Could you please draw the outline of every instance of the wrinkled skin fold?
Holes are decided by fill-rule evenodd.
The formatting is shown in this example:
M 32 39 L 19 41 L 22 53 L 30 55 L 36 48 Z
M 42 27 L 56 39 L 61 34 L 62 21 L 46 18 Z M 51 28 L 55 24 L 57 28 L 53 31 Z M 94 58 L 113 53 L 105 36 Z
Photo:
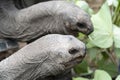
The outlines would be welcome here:
M 0 80 L 61 80 L 61 79 L 63 80 L 60 74 L 63 74 L 64 77 L 64 74 L 67 70 L 69 74 L 69 71 L 70 69 L 80 62 L 81 62 L 85 55 L 85 44 L 80 41 L 74 37 L 69 35 L 62 35 L 56 34 L 52 34 L 50 35 L 46 35 L 32 43 L 29 44 L 18 51 L 9 57 L 0 62 Z M 66 64 L 69 63 L 69 65 L 68 66 L 64 65 Z M 71 49 L 73 50 L 71 53 Z M 66 73 L 65 75 L 67 76 Z M 79 56 L 79 60 L 78 58 Z M 65 80 L 67 80 L 66 78 Z

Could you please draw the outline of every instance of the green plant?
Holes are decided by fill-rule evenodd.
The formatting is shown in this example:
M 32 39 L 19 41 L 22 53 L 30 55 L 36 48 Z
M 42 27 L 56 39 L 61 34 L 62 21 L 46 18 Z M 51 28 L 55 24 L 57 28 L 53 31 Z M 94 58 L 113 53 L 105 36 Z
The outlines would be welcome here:
M 120 15 L 119 17 L 120 11 L 120 0 L 118 0 L 118 2 L 117 6 L 114 6 L 117 8 L 114 9 L 113 22 L 115 24 L 118 26 L 120 26 Z
M 93 14 L 93 11 L 85 1 L 75 0 L 71 0 L 74 1 L 76 5 L 77 5 L 83 9 L 87 12 L 92 16 L 91 19 L 93 23 L 94 27 L 94 31 L 88 38 L 82 34 L 80 32 L 80 34 L 79 38 L 83 40 L 87 45 L 87 49 L 88 47 L 87 54 L 88 52 L 86 59 L 80 64 L 75 67 L 75 72 L 80 75 L 90 75 L 92 80 L 112 80 L 110 78 L 116 77 L 118 74 L 118 67 L 119 63 L 118 61 L 120 58 L 120 0 L 108 0 L 104 3 L 99 11 L 95 14 Z M 89 79 L 79 78 L 73 78 L 73 80 L 87 80 Z M 110 74 L 110 76 L 103 79 L 102 77 L 106 74 Z M 103 70 L 102 72 L 98 70 L 96 73 L 96 70 L 99 69 Z M 95 73 L 95 75 L 93 78 L 93 74 L 91 73 Z M 105 73 L 104 75 L 104 71 L 105 71 Z M 118 77 L 117 80 L 119 80 Z M 96 76 L 97 74 L 97 78 Z M 97 79 L 98 78 L 100 79 Z
M 94 78 L 92 79 L 83 78 L 79 77 L 77 78 L 73 78 L 73 80 L 112 80 L 112 79 L 108 73 L 103 70 L 96 70 L 94 76 Z

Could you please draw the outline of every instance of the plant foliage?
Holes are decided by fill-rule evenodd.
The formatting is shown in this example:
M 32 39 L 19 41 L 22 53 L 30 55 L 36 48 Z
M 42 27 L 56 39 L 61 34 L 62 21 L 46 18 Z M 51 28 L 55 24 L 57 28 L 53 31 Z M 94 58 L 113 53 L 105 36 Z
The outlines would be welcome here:
M 73 80 L 111 80 L 118 75 L 119 71 L 119 67 L 120 51 L 120 0 L 106 0 L 97 13 L 93 14 L 94 13 L 93 11 L 85 1 L 81 0 L 70 0 L 68 1 L 72 1 L 77 5 L 83 9 L 89 14 L 91 15 L 91 19 L 93 23 L 94 27 L 94 31 L 87 39 L 81 32 L 79 38 L 83 40 L 87 45 L 87 49 L 88 47 L 87 53 L 88 53 L 85 60 L 82 63 L 75 67 L 75 72 L 79 75 L 83 76 L 88 75 L 86 76 L 90 75 L 91 77 L 84 78 L 82 77 L 73 78 Z M 120 80 L 120 76 L 119 75 L 116 79 L 116 80 Z

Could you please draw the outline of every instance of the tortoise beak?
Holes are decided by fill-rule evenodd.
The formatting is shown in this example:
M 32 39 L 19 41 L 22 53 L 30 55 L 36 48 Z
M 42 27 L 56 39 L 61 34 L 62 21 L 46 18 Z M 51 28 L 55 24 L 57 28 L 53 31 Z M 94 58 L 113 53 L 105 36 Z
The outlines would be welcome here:
M 85 56 L 86 55 L 82 56 L 79 56 L 73 59 L 72 59 L 67 62 L 62 63 L 62 65 L 64 65 L 66 69 L 69 69 L 82 62 L 82 61 Z

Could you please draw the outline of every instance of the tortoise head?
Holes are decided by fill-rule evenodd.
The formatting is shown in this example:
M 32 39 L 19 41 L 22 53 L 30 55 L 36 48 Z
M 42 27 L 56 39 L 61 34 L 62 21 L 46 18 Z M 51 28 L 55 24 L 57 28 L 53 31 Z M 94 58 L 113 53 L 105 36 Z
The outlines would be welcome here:
M 64 35 L 52 34 L 48 36 L 52 37 L 54 38 L 48 39 L 50 38 L 46 39 L 49 40 L 44 42 L 48 44 L 44 46 L 49 47 L 46 49 L 46 53 L 45 53 L 48 57 L 48 58 L 45 64 L 47 65 L 45 66 L 47 71 L 51 71 L 50 73 L 53 75 L 55 75 L 63 71 L 70 69 L 81 62 L 83 59 L 85 55 L 86 49 L 85 45 L 84 43 L 80 41 L 76 38 L 70 35 Z

